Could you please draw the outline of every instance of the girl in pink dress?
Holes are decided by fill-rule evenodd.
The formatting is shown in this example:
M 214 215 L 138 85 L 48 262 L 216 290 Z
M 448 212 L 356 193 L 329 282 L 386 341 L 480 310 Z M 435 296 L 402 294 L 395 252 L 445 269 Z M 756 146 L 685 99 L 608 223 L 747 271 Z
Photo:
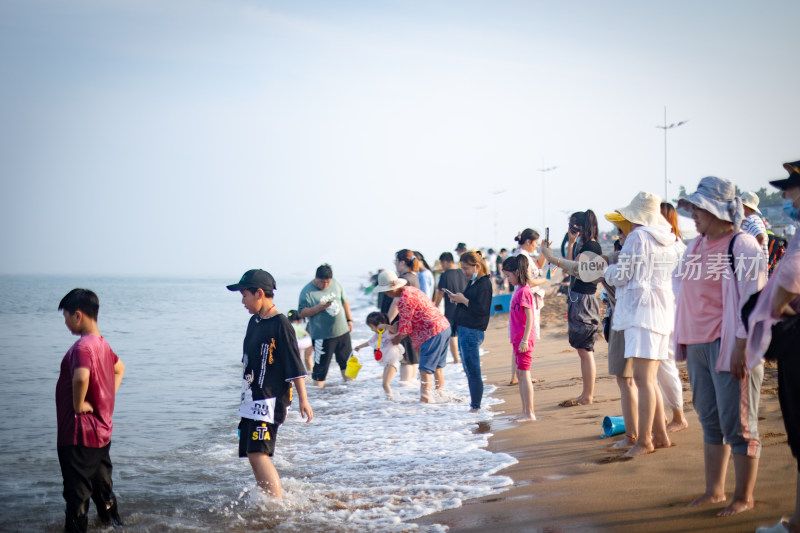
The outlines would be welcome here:
M 535 307 L 533 294 L 529 284 L 529 266 L 528 259 L 524 254 L 508 258 L 503 262 L 502 269 L 505 276 L 516 289 L 512 297 L 509 316 L 509 330 L 510 340 L 514 349 L 522 408 L 522 413 L 512 420 L 519 421 L 532 421 L 537 420 L 534 413 L 533 390 L 530 374 L 532 355 L 535 339 L 533 330 Z

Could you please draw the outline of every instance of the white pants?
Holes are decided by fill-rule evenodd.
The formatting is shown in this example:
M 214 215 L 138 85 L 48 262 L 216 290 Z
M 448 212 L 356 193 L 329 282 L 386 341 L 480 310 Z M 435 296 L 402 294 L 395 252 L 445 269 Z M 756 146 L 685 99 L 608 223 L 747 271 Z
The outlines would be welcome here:
M 667 359 L 661 360 L 658 368 L 657 379 L 664 400 L 665 408 L 683 410 L 683 406 L 682 385 L 679 373 L 674 357 L 674 347 L 672 335 L 670 335 L 668 348 L 669 352 Z

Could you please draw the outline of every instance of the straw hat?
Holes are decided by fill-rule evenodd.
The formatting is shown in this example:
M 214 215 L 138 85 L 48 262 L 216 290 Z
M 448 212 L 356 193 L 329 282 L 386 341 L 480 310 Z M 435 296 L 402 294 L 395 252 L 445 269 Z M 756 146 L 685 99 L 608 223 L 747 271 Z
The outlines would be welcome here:
M 758 207 L 759 201 L 759 197 L 753 192 L 748 191 L 741 194 L 740 198 L 742 202 L 742 205 L 748 207 L 760 215 L 762 214 Z
M 383 270 L 378 277 L 378 284 L 373 291 L 377 293 L 395 290 L 404 286 L 407 284 L 407 280 L 398 277 L 396 273 L 388 270 Z
M 678 203 L 678 211 L 687 216 L 692 216 L 688 209 L 689 204 L 708 211 L 718 219 L 733 223 L 735 228 L 739 228 L 744 217 L 742 202 L 735 192 L 735 186 L 730 180 L 712 176 L 701 178 L 697 191 L 685 198 L 681 198 Z
M 660 206 L 661 202 L 661 198 L 651 193 L 642 191 L 637 194 L 628 206 L 623 207 L 617 210 L 617 211 L 623 218 L 631 223 L 646 226 L 658 226 L 671 227 L 661 213 Z

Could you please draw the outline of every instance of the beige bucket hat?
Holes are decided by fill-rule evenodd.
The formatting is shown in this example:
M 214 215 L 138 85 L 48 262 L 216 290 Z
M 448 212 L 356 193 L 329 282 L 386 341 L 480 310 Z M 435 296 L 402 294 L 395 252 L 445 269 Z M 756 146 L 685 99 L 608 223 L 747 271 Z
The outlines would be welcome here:
M 378 275 L 378 284 L 373 291 L 377 293 L 394 290 L 402 287 L 408 284 L 406 280 L 398 277 L 394 271 L 384 270 Z
M 741 194 L 740 198 L 742 202 L 742 205 L 750 208 L 760 215 L 762 214 L 758 207 L 759 203 L 759 197 L 753 192 L 748 191 Z
M 660 209 L 661 201 L 660 197 L 651 193 L 642 191 L 635 196 L 629 205 L 618 209 L 617 212 L 629 222 L 646 226 L 656 226 L 671 227 L 667 220 L 663 216 Z

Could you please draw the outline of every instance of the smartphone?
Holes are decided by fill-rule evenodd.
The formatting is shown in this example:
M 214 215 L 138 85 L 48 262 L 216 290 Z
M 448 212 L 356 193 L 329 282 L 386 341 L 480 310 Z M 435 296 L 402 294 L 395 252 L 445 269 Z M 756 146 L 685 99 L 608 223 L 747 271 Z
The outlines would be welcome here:
M 442 291 L 449 295 L 453 295 L 455 294 L 451 291 L 445 288 L 443 288 Z
M 549 231 L 549 227 L 545 227 L 545 243 L 546 247 L 550 247 Z M 547 264 L 546 279 L 551 279 L 551 274 L 550 267 L 549 263 Z

